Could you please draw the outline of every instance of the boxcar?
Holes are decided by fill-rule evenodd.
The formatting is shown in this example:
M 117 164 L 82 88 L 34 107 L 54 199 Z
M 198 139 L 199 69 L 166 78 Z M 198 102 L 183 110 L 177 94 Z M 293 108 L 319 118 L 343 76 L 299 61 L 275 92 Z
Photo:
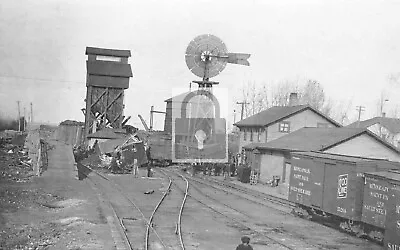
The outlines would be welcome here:
M 149 136 L 148 142 L 151 147 L 151 156 L 153 159 L 155 164 L 165 165 L 169 165 L 171 163 L 172 155 L 172 140 L 170 135 L 161 133 L 155 133 Z
M 290 176 L 289 193 L 289 200 L 296 203 L 309 212 L 325 215 L 331 215 L 345 219 L 340 223 L 340 227 L 345 230 L 356 233 L 363 233 L 359 225 L 354 224 L 355 221 L 361 222 L 363 198 L 364 173 L 374 171 L 395 168 L 399 168 L 398 163 L 390 162 L 385 160 L 356 157 L 315 152 L 304 152 L 300 153 L 292 153 L 292 168 Z
M 364 190 L 364 194 L 362 212 L 362 221 L 368 224 L 376 226 L 376 227 L 385 228 L 385 223 L 387 211 L 386 210 L 389 200 L 389 192 L 390 184 L 385 177 L 386 171 L 380 172 L 365 173 Z
M 365 199 L 363 209 L 363 214 L 362 218 L 364 222 L 380 226 L 385 228 L 384 239 L 384 243 L 385 249 L 394 250 L 400 249 L 400 170 L 389 170 L 380 172 L 366 173 L 365 177 L 364 195 Z

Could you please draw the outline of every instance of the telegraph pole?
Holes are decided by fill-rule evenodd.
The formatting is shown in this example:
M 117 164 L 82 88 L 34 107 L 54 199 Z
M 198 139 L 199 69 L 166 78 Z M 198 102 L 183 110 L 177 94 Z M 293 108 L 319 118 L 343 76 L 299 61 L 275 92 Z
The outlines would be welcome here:
M 244 101 L 242 102 L 238 102 L 235 104 L 241 105 L 241 120 L 243 120 L 243 117 L 245 105 L 249 104 L 250 103 Z
M 30 106 L 30 114 L 31 112 L 30 117 L 30 123 L 33 123 L 33 105 L 31 101 Z
M 23 131 L 27 130 L 26 129 L 26 109 L 24 106 L 23 119 Z
M 18 130 L 19 132 L 21 128 L 20 124 L 21 126 L 20 121 L 20 101 L 17 101 L 18 109 Z
M 358 116 L 358 122 L 357 127 L 360 127 L 360 122 L 361 114 L 364 110 L 365 112 L 365 107 L 360 105 L 361 106 L 357 106 Z

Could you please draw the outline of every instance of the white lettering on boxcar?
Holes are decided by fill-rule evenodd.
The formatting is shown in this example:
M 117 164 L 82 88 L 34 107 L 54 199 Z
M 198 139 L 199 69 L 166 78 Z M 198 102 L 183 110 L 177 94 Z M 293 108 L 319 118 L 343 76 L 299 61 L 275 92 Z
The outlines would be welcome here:
M 303 168 L 295 166 L 293 168 L 294 171 L 310 174 L 310 172 L 311 174 L 310 169 Z
M 291 186 L 290 189 L 292 191 L 303 194 L 310 196 L 311 196 L 311 191 L 302 189 L 302 188 L 297 187 L 293 186 Z
M 337 207 L 337 212 L 343 213 L 346 214 L 347 212 L 347 210 L 346 209 L 341 207 Z
M 306 182 L 310 181 L 308 180 L 308 176 L 304 176 L 299 174 L 295 174 L 292 176 L 296 179 L 299 179 L 304 181 L 308 181 Z
M 337 198 L 347 198 L 347 194 L 348 178 L 348 174 L 343 174 L 345 175 L 339 175 L 338 178 L 338 183 Z
M 364 208 L 369 211 L 377 213 L 382 215 L 386 215 L 386 210 L 382 208 L 378 208 L 373 206 L 364 204 Z
M 382 186 L 374 183 L 370 183 L 369 186 L 371 189 L 377 190 L 385 192 L 388 192 L 389 191 L 388 187 Z
M 400 250 L 400 245 L 392 244 L 393 243 L 388 243 L 387 245 L 389 250 Z

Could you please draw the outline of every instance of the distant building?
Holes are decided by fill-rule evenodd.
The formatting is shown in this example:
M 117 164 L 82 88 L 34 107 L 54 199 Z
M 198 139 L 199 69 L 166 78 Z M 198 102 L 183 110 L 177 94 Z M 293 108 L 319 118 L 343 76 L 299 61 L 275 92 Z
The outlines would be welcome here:
M 178 95 L 165 100 L 166 104 L 166 112 L 164 126 L 164 132 L 171 134 L 172 132 L 172 122 L 177 118 L 181 118 L 181 112 L 184 110 L 187 118 L 194 117 L 207 117 L 209 118 L 214 117 L 215 109 L 214 105 L 208 97 L 202 96 L 197 96 L 192 98 L 185 103 L 184 101 L 187 96 L 194 91 L 189 91 Z M 182 107 L 187 107 L 183 110 Z
M 376 117 L 366 120 L 358 122 L 353 123 L 347 126 L 348 127 L 361 128 L 365 128 L 398 148 L 400 148 L 400 119 L 395 118 L 391 118 L 383 116 L 384 117 Z
M 292 93 L 291 98 L 290 106 L 275 106 L 233 124 L 240 129 L 240 137 L 239 150 L 241 151 L 244 146 L 253 143 L 266 143 L 274 140 L 291 133 L 299 129 L 306 127 L 319 127 L 324 128 L 341 127 L 341 125 L 319 111 L 308 105 L 297 105 L 297 94 Z

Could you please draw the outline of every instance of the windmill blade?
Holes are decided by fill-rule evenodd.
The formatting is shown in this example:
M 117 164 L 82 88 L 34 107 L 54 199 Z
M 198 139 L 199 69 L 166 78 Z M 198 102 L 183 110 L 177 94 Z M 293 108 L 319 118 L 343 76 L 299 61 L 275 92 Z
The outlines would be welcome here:
M 250 54 L 238 53 L 228 53 L 228 63 L 237 64 L 245 65 L 246 66 L 250 66 L 250 64 L 247 59 L 251 56 Z

